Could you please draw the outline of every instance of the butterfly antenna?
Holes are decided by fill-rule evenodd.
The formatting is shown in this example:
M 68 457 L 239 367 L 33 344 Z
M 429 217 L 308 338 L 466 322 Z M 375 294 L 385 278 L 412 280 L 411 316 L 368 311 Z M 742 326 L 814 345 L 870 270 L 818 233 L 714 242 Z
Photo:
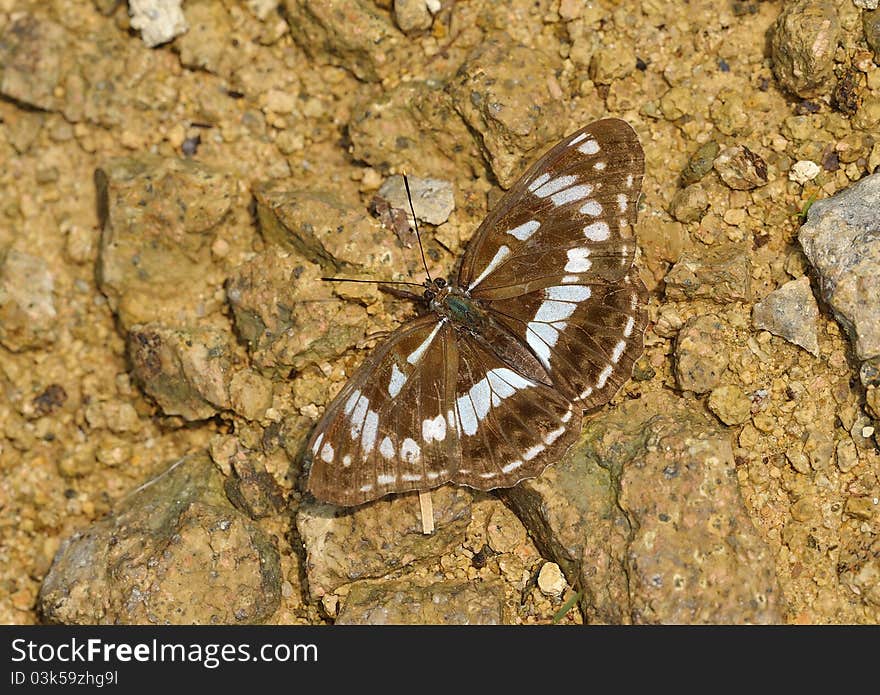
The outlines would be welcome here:
M 428 280 L 432 283 L 432 279 L 429 272 L 420 235 L 409 184 L 407 175 L 404 171 L 403 178 L 407 197 L 412 215 L 414 228 L 416 234 L 421 256 Z
M 369 283 L 369 284 L 402 285 L 406 285 L 418 287 L 423 287 L 423 285 L 419 283 L 404 281 L 372 280 L 347 278 L 329 277 L 321 277 L 321 281 L 336 282 Z

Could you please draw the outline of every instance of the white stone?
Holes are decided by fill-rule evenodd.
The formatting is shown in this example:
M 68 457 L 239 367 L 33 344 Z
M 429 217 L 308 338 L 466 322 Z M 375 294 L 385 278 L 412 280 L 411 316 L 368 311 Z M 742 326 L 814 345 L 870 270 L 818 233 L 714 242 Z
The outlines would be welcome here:
M 539 589 L 545 596 L 552 597 L 560 597 L 567 588 L 567 583 L 559 565 L 553 562 L 547 562 L 542 566 L 538 576 L 538 585 Z
M 804 184 L 816 178 L 821 170 L 820 166 L 814 162 L 809 160 L 801 160 L 792 165 L 788 175 L 790 180 L 800 184 Z

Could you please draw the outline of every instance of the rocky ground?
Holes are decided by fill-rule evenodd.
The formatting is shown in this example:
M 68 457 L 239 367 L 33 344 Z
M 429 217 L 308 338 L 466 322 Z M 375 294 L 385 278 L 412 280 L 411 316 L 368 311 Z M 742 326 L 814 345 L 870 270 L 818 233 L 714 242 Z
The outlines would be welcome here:
M 880 390 L 880 222 L 880 41 L 880 13 L 874 0 L 676 2 L 421 0 L 188 0 L 182 4 L 110 0 L 0 0 L 0 622 L 373 623 L 379 622 L 566 623 L 734 622 L 873 623 L 880 621 Z M 317 503 L 302 492 L 301 452 L 310 428 L 376 339 L 411 314 L 411 306 L 365 285 L 326 285 L 321 275 L 421 280 L 420 258 L 398 212 L 401 171 L 414 176 L 430 271 L 447 276 L 481 218 L 531 159 L 567 132 L 607 114 L 627 119 L 638 132 L 647 156 L 637 265 L 651 292 L 645 353 L 619 396 L 587 420 L 579 443 L 539 478 L 493 495 L 445 487 L 433 492 L 436 532 L 422 536 L 418 499 L 407 494 L 346 511 Z

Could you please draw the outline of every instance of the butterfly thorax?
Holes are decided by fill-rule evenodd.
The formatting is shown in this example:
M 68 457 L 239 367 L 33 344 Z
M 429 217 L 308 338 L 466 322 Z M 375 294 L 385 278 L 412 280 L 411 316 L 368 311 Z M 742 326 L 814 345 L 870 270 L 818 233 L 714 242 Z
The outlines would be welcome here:
M 432 288 L 433 297 L 429 301 L 429 308 L 438 315 L 449 320 L 456 331 L 467 333 L 471 338 L 496 354 L 501 360 L 519 373 L 535 382 L 552 385 L 553 381 L 544 367 L 529 347 L 506 327 L 493 317 L 491 312 L 481 305 L 480 300 L 471 297 L 467 291 L 454 285 L 444 284 Z

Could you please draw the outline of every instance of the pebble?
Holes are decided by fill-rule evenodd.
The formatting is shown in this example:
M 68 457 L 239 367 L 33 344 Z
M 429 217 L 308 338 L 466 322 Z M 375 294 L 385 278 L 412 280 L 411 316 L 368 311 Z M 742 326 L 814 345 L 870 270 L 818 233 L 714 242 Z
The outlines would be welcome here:
M 700 146 L 696 152 L 692 155 L 687 164 L 681 173 L 681 181 L 686 186 L 697 182 L 705 176 L 713 167 L 713 163 L 719 152 L 719 144 L 714 141 L 710 141 Z
M 181 7 L 182 0 L 129 0 L 130 25 L 134 29 L 140 31 L 142 40 L 148 47 L 152 48 L 172 40 L 188 30 L 187 22 Z
M 450 182 L 434 179 L 425 179 L 414 177 L 408 177 L 413 206 L 417 219 L 432 225 L 438 225 L 447 221 L 455 206 L 452 186 Z M 409 212 L 409 204 L 402 175 L 389 177 L 379 189 L 379 195 L 387 201 L 393 208 L 402 209 Z
M 703 217 L 709 207 L 709 200 L 703 188 L 696 183 L 676 192 L 670 204 L 670 212 L 675 219 L 682 223 L 697 222 Z
M 821 171 L 820 166 L 814 162 L 809 160 L 801 160 L 792 165 L 788 175 L 790 180 L 800 184 L 804 184 L 816 178 Z
M 706 314 L 689 319 L 682 328 L 676 340 L 675 355 L 675 373 L 680 388 L 685 391 L 692 391 L 698 394 L 709 392 L 719 384 L 722 374 L 728 365 L 728 356 L 724 345 L 722 324 L 718 316 L 711 314 Z
M 726 425 L 738 425 L 743 424 L 750 418 L 751 410 L 751 402 L 748 396 L 738 385 L 722 385 L 712 390 L 709 397 L 708 404 L 709 409 Z
M 783 88 L 802 98 L 809 99 L 830 92 L 829 85 L 833 78 L 834 54 L 837 49 L 841 28 L 835 4 L 826 0 L 797 0 L 786 5 L 772 28 L 770 37 L 771 63 L 774 74 Z
M 537 581 L 539 589 L 545 596 L 552 597 L 560 597 L 567 587 L 567 583 L 560 567 L 556 562 L 547 562 L 541 567 Z
M 750 190 L 764 185 L 768 182 L 767 171 L 767 165 L 761 157 L 743 145 L 730 146 L 721 151 L 712 164 L 724 183 L 729 187 L 735 190 Z
M 803 348 L 815 356 L 819 354 L 817 335 L 818 307 L 810 286 L 809 278 L 805 276 L 786 283 L 768 295 L 754 306 L 752 318 L 754 327 L 760 330 L 765 330 Z
M 837 443 L 836 450 L 836 455 L 837 465 L 840 471 L 845 473 L 854 468 L 858 461 L 858 456 L 856 446 L 850 438 L 844 438 Z

